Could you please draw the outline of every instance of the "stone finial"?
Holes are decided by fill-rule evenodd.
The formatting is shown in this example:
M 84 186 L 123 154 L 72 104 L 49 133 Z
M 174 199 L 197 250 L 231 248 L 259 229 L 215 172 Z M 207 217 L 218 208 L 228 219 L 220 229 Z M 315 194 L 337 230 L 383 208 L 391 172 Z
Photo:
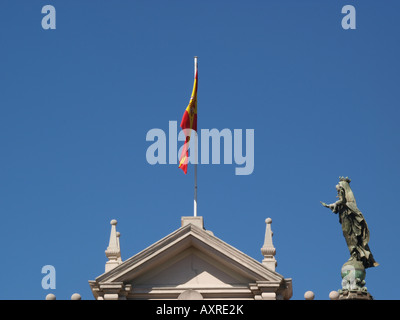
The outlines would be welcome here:
M 48 300 L 56 300 L 56 296 L 53 294 L 51 293 L 47 295 L 45 299 Z
M 273 232 L 271 231 L 271 227 L 272 219 L 268 217 L 265 221 L 266 223 L 266 227 L 265 238 L 263 246 L 261 249 L 261 252 L 264 257 L 263 261 L 262 259 L 262 264 L 272 271 L 275 271 L 277 264 L 277 262 L 275 258 L 276 250 L 273 244 L 272 240 Z
M 81 300 L 81 295 L 79 293 L 75 293 L 71 296 L 71 300 Z
M 121 258 L 121 254 L 119 244 L 119 232 L 116 231 L 117 220 L 114 219 L 110 221 L 111 226 L 111 230 L 109 244 L 105 253 L 108 259 L 109 259 L 106 263 L 105 268 L 105 272 L 107 272 L 113 269 L 119 265 L 122 261 Z
M 304 296 L 305 300 L 314 300 L 315 296 L 314 292 L 310 291 L 306 291 L 308 292 L 305 292 Z
M 339 292 L 337 291 L 331 291 L 329 294 L 330 301 L 331 300 L 338 300 L 339 298 Z

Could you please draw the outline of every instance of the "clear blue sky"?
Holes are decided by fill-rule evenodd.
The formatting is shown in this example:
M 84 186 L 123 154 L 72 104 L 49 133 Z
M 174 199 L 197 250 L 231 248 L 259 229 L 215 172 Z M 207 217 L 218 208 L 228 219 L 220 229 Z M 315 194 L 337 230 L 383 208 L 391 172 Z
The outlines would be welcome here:
M 85 299 L 93 299 L 88 282 L 104 272 L 111 219 L 117 219 L 121 238 L 122 256 L 125 260 L 180 227 L 180 217 L 193 215 L 193 166 L 186 176 L 174 165 L 151 165 L 146 162 L 146 133 L 153 128 L 168 130 L 168 121 L 180 121 L 189 99 L 193 83 L 193 56 L 199 56 L 198 128 L 255 129 L 255 170 L 250 176 L 235 176 L 235 165 L 200 165 L 198 169 L 199 215 L 204 216 L 205 226 L 221 239 L 261 262 L 266 217 L 271 217 L 278 263 L 277 272 L 293 280 L 293 299 L 303 299 L 304 291 L 313 290 L 317 299 L 328 299 L 329 292 L 340 288 L 340 268 L 349 256 L 337 216 L 321 206 L 319 201 L 335 202 L 338 176 L 349 176 L 358 206 L 365 216 L 371 232 L 370 248 L 381 266 L 367 270 L 367 288 L 376 299 L 398 299 L 398 255 L 400 219 L 397 202 L 400 194 L 399 73 L 400 1 L 310 1 L 221 1 L 69 1 L 7 0 L 0 3 L 0 144 L 1 284 L 0 299 L 43 299 L 50 291 L 60 299 L 69 299 L 76 291 Z M 357 9 L 357 30 L 343 30 L 341 8 L 349 3 Z M 52 264 L 56 269 L 56 290 L 46 290 L 41 288 L 41 267 Z M 43 30 L 41 9 L 46 3 L 56 7 L 56 30 Z

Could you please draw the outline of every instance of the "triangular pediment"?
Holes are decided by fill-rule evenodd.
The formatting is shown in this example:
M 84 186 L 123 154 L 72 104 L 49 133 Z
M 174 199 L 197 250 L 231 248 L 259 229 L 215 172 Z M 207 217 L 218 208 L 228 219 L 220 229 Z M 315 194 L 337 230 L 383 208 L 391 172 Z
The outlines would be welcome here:
M 168 279 L 167 274 L 176 274 L 173 284 L 171 277 L 171 285 L 181 285 L 202 279 L 213 278 L 217 282 L 234 285 L 236 283 L 262 281 L 281 282 L 283 278 L 280 274 L 268 269 L 259 262 L 221 240 L 205 230 L 190 224 L 180 228 L 134 256 L 128 259 L 114 269 L 98 277 L 95 281 L 104 283 L 119 282 L 144 285 L 145 279 L 152 282 Z M 179 274 L 179 270 L 187 270 L 191 262 L 195 262 L 201 273 L 195 276 L 188 271 Z
M 251 279 L 229 268 L 225 265 L 213 259 L 199 250 L 193 247 L 189 247 L 163 264 L 159 265 L 138 277 L 131 282 L 136 287 L 165 287 L 188 288 L 198 288 L 217 287 L 221 288 L 239 286 L 247 286 Z

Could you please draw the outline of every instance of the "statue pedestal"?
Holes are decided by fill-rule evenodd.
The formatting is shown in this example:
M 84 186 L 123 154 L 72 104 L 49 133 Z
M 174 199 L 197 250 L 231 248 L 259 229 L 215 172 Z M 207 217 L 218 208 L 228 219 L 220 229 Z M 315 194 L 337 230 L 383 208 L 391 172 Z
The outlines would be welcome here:
M 371 294 L 369 292 L 360 290 L 341 290 L 341 292 L 339 292 L 339 296 L 338 300 L 373 300 L 373 298 Z
M 355 259 L 351 259 L 343 265 L 341 270 L 342 284 L 342 289 L 338 290 L 339 296 L 338 300 L 373 300 L 373 298 L 365 286 L 365 282 L 366 272 L 362 262 Z

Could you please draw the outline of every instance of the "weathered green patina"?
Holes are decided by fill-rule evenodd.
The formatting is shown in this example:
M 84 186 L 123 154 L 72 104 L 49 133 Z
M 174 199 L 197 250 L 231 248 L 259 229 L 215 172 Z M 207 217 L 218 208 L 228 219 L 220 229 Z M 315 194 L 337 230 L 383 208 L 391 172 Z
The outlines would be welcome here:
M 351 180 L 347 177 L 340 177 L 339 182 L 336 186 L 338 200 L 332 204 L 328 204 L 321 202 L 323 206 L 331 209 L 333 213 L 338 214 L 344 237 L 350 254 L 350 258 L 343 266 L 341 271 L 342 281 L 342 290 L 361 290 L 366 291 L 365 283 L 366 269 L 371 267 L 375 267 L 379 265 L 375 260 L 368 245 L 370 238 L 368 226 L 361 211 L 358 209 L 354 195 L 350 187 Z
M 370 237 L 368 226 L 361 211 L 358 209 L 354 195 L 350 187 L 350 179 L 347 177 L 340 177 L 340 181 L 336 186 L 339 200 L 329 205 L 321 202 L 323 206 L 331 209 L 334 213 L 339 215 L 339 221 L 342 226 L 343 235 L 346 241 L 350 254 L 350 259 L 355 259 L 362 262 L 364 268 L 375 267 L 379 265 L 374 259 L 368 244 Z

